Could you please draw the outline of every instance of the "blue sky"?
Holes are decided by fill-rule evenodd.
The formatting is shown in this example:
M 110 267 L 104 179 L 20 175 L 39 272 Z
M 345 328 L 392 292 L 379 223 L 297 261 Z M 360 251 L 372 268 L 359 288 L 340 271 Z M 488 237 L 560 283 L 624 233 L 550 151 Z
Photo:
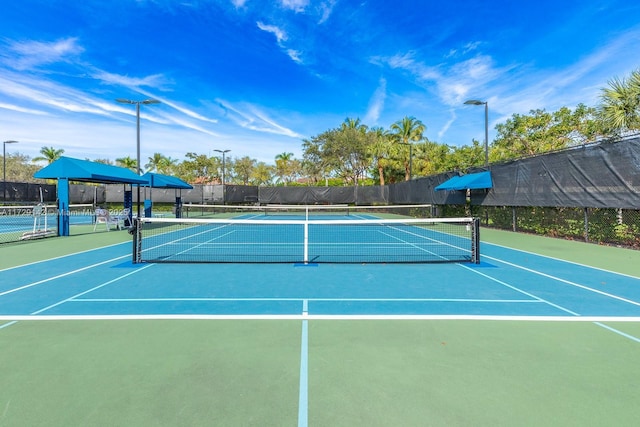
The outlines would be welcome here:
M 613 77 L 624 77 L 640 66 L 640 3 L 627 1 L 556 1 L 518 2 L 510 1 L 300 0 L 82 0 L 22 0 L 3 3 L 0 18 L 0 140 L 20 140 L 6 149 L 35 157 L 43 145 L 65 150 L 65 155 L 87 159 L 136 157 L 135 106 L 115 103 L 116 98 L 161 100 L 161 104 L 141 107 L 141 164 L 156 151 L 182 161 L 186 152 L 213 155 L 215 149 L 229 149 L 232 157 L 248 156 L 271 164 L 278 153 L 289 152 L 301 158 L 302 140 L 337 126 L 347 118 L 360 118 L 365 125 L 386 127 L 405 116 L 414 116 L 425 123 L 429 140 L 458 146 L 484 139 L 484 108 L 464 105 L 466 99 L 481 99 L 489 102 L 490 140 L 496 123 L 537 108 L 553 111 L 563 106 L 596 105 L 600 91 Z

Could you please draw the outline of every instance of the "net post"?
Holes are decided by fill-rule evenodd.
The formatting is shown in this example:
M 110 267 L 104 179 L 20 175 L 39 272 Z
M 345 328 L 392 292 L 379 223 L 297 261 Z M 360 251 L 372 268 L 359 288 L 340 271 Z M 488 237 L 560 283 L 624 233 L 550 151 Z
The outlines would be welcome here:
M 140 218 L 136 217 L 133 222 L 133 226 L 129 232 L 133 235 L 133 249 L 132 260 L 133 264 L 141 263 L 141 223 Z
M 309 260 L 308 253 L 308 229 L 309 223 L 307 219 L 304 223 L 304 243 L 303 241 L 304 251 L 303 260 L 305 264 L 308 264 L 308 258 Z
M 472 227 L 472 257 L 471 261 L 476 264 L 480 264 L 480 218 L 475 217 L 477 218 L 473 218 Z

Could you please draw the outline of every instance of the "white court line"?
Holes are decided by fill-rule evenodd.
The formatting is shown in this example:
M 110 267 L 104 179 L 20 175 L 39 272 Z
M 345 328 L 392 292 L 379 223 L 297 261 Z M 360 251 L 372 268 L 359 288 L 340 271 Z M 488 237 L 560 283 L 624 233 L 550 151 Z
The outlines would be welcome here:
M 73 296 L 63 300 L 37 311 L 33 312 L 32 315 L 37 315 L 52 308 L 70 301 L 82 295 L 86 294 L 103 287 L 120 280 L 153 266 L 154 264 L 148 264 L 140 268 L 129 272 L 130 273 L 125 274 L 96 286 L 88 290 L 79 293 Z
M 303 301 L 303 312 L 308 312 L 308 301 L 321 302 L 407 302 L 462 302 L 485 303 L 540 303 L 547 302 L 539 299 L 515 299 L 511 300 L 501 299 L 442 298 L 298 298 L 280 298 L 276 297 L 270 298 L 227 298 L 205 297 L 178 297 L 174 298 L 170 297 L 164 298 L 73 298 L 68 302 L 178 302 L 182 301 L 187 302 L 191 301 L 195 302 L 200 301 L 206 302 L 217 301 L 233 302 L 278 301 Z
M 88 249 L 83 251 L 73 253 L 59 256 L 45 259 L 15 266 L 4 268 L 6 269 L 0 269 L 0 272 L 2 272 L 10 270 L 43 263 L 48 262 L 54 260 L 64 259 L 65 258 L 83 254 L 94 251 L 124 244 L 131 245 L 130 241 L 126 242 L 123 242 L 110 245 L 104 246 L 97 248 Z
M 640 306 L 638 302 L 601 291 L 545 273 L 516 264 L 497 258 L 485 255 L 484 257 L 517 268 L 548 278 L 605 296 L 635 305 Z M 457 264 L 467 269 L 506 286 L 523 293 L 539 299 L 537 296 L 533 295 L 483 273 L 462 264 Z M 594 319 L 593 323 L 610 331 L 637 342 L 640 342 L 640 338 L 637 338 L 614 328 L 605 325 L 599 322 L 607 320 L 598 321 Z M 541 300 L 555 307 L 579 317 L 584 318 L 579 314 L 545 300 Z M 550 257 L 545 257 L 549 259 L 554 259 Z
M 351 315 L 341 314 L 337 315 L 305 314 L 298 314 L 239 315 L 229 314 L 167 314 L 161 315 L 157 314 L 133 315 L 0 315 L 0 321 L 31 321 L 86 320 L 383 320 L 468 320 L 549 322 L 640 322 L 640 317 L 606 316 L 513 316 L 495 315 Z
M 593 266 L 559 258 L 541 254 L 515 248 L 505 246 L 494 243 L 486 242 L 481 242 L 482 245 L 489 245 L 494 246 L 513 251 L 519 252 L 536 256 L 553 260 L 575 265 L 587 268 L 601 271 L 640 280 L 640 277 L 605 269 L 603 268 Z M 490 259 L 492 257 L 486 256 Z
M 468 270 L 511 289 L 528 296 L 537 300 L 545 303 L 560 310 L 579 317 L 579 314 L 537 296 L 533 294 L 518 288 L 505 282 L 490 276 L 467 266 L 462 264 L 458 264 L 462 267 Z
M 3 292 L 0 292 L 0 296 L 2 296 L 26 289 L 54 280 L 74 274 L 83 271 L 99 266 L 115 261 L 125 258 L 131 257 L 131 255 L 125 255 L 118 257 L 97 263 L 92 264 L 81 268 L 64 273 L 24 285 L 20 287 L 11 289 Z
M 640 306 L 640 302 L 635 301 L 602 291 L 574 282 L 554 276 L 550 274 L 544 273 L 540 271 L 528 268 L 518 264 L 513 263 L 497 258 L 485 255 L 484 258 L 488 258 L 498 262 L 500 262 L 516 268 L 520 269 L 554 280 L 595 293 L 625 302 L 633 305 Z

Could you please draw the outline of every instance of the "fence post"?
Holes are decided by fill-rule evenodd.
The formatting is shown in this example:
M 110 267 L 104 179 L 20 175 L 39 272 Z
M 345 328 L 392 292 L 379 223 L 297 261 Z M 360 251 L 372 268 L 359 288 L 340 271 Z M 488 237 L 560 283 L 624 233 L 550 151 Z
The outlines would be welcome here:
M 588 209 L 586 206 L 584 209 L 584 234 L 585 242 L 589 242 L 589 228 L 588 213 Z

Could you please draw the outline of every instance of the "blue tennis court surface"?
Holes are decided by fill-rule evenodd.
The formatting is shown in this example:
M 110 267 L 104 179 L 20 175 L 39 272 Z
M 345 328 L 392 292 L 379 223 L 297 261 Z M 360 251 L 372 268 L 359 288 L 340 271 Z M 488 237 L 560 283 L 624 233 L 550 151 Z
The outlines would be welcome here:
M 123 243 L 100 249 L 3 270 L 0 286 L 0 315 L 5 320 L 51 316 L 160 316 L 321 318 L 325 316 L 340 317 L 469 317 L 516 316 L 520 317 L 640 319 L 640 279 L 486 243 L 481 244 L 482 260 L 481 264 L 463 263 L 429 264 L 375 264 L 132 264 L 131 243 Z

